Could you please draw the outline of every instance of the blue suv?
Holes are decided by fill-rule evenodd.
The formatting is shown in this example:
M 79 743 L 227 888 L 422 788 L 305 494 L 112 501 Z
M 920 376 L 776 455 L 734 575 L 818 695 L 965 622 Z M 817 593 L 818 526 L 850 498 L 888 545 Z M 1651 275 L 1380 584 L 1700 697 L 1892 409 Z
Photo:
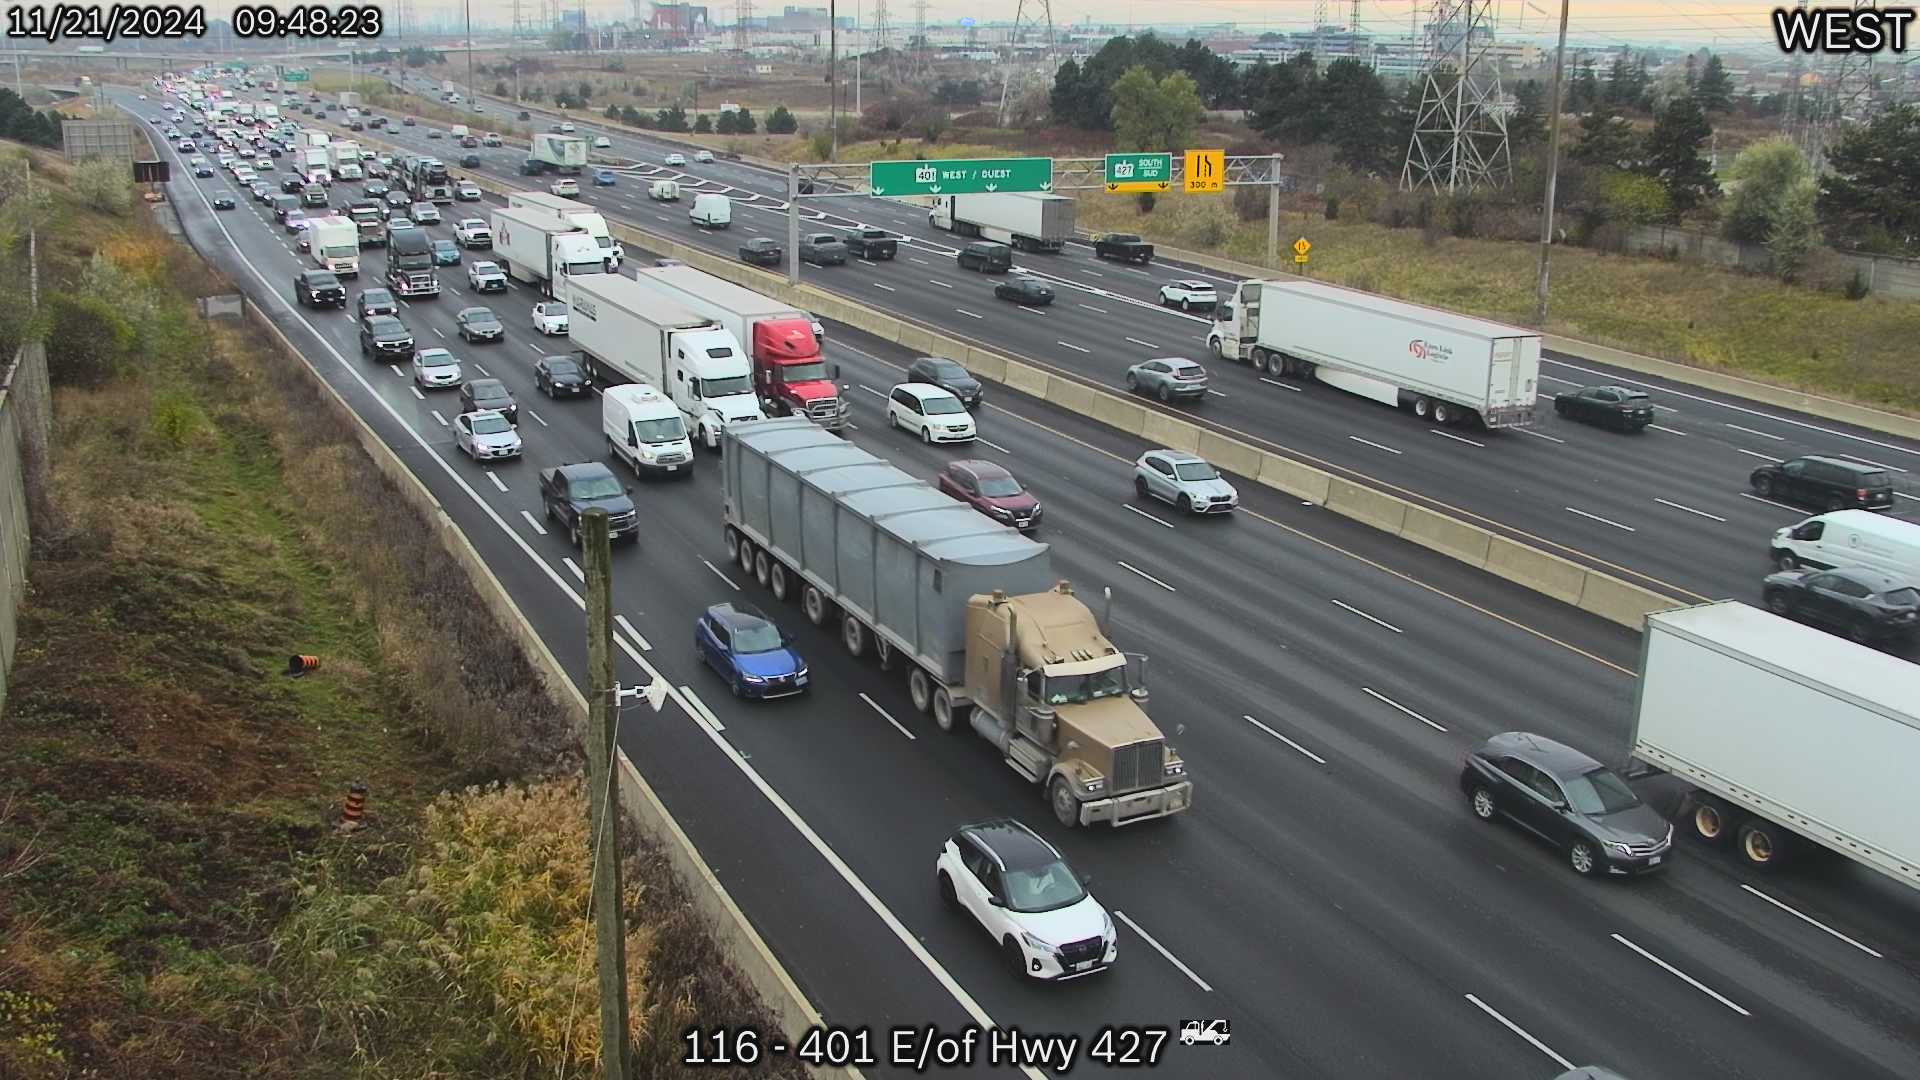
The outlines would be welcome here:
M 734 696 L 762 700 L 804 693 L 808 690 L 810 672 L 805 662 L 791 646 L 791 638 L 751 604 L 719 604 L 709 607 L 695 624 L 695 645 L 701 659 L 727 681 Z

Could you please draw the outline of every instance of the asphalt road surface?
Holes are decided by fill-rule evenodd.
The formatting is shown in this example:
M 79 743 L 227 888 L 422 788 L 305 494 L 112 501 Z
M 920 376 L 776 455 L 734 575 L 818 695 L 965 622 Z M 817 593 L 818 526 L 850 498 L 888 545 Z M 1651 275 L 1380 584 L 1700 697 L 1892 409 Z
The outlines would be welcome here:
M 1174 1077 L 1548 1077 L 1570 1064 L 1604 1063 L 1632 1077 L 1888 1078 L 1920 1075 L 1920 903 L 1908 890 L 1848 863 L 1763 880 L 1718 854 L 1682 847 L 1667 875 L 1629 882 L 1582 881 L 1518 830 L 1477 824 L 1456 786 L 1463 752 L 1496 731 L 1532 729 L 1618 762 L 1628 741 L 1636 645 L 1630 633 L 1278 493 L 1242 483 L 1243 513 L 1193 521 L 1132 497 L 1130 463 L 1142 443 L 1005 390 L 982 411 L 980 446 L 930 449 L 884 427 L 880 400 L 910 358 L 898 348 L 833 324 L 826 344 L 854 404 L 853 441 L 925 477 L 956 456 L 982 456 L 1011 467 L 1045 503 L 1055 566 L 1089 599 L 1113 589 L 1112 634 L 1123 648 L 1151 653 L 1152 713 L 1191 764 L 1197 804 L 1178 818 L 1115 831 L 1059 829 L 1038 794 L 974 736 L 945 737 L 910 705 L 901 675 L 856 659 L 725 561 L 716 473 L 704 453 L 690 481 L 635 484 L 645 535 L 613 557 L 623 683 L 666 678 L 674 689 L 664 712 L 627 711 L 619 740 L 828 1022 L 876 1030 L 874 1077 L 908 1073 L 888 1064 L 888 1027 L 982 1023 L 1080 1037 L 1076 1067 L 1088 1071 L 1100 1032 L 1222 1018 L 1233 1024 L 1229 1046 L 1165 1046 L 1158 1072 Z M 454 335 L 453 312 L 473 302 L 459 268 L 442 270 L 443 297 L 406 305 L 401 316 L 424 345 L 446 344 L 477 374 L 502 378 L 522 403 L 525 461 L 479 468 L 452 446 L 453 394 L 420 394 L 400 370 L 359 357 L 351 314 L 294 308 L 290 281 L 303 265 L 288 236 L 242 191 L 237 210 L 214 213 L 207 197 L 233 189 L 226 176 L 197 181 L 180 171 L 170 198 L 195 246 L 228 271 L 431 488 L 576 679 L 583 677 L 579 557 L 542 519 L 534 473 L 549 464 L 606 458 L 595 399 L 551 403 L 533 389 L 531 361 L 566 347 L 531 330 L 529 290 L 486 299 L 509 329 L 503 344 L 466 347 Z M 1019 984 L 985 936 L 941 908 L 931 871 L 940 841 L 960 822 L 1013 815 L 1058 843 L 1117 919 L 1122 959 L 1101 976 L 1052 987 Z M 811 696 L 762 705 L 738 702 L 692 657 L 691 622 L 705 604 L 740 598 L 760 604 L 795 634 L 816 675 Z M 917 245 L 896 266 L 834 274 L 852 284 L 901 278 Z M 1334 397 L 1307 409 L 1279 390 L 1268 404 L 1316 417 L 1348 408 Z M 385 258 L 368 248 L 357 288 L 378 281 Z M 1389 414 L 1403 442 L 1445 442 Z M 966 280 L 929 257 L 928 280 Z M 1525 436 L 1501 440 L 1501 454 L 1534 451 Z M 1655 779 L 1642 789 L 1670 805 L 1672 786 Z M 1003 315 L 999 326 L 1057 317 Z

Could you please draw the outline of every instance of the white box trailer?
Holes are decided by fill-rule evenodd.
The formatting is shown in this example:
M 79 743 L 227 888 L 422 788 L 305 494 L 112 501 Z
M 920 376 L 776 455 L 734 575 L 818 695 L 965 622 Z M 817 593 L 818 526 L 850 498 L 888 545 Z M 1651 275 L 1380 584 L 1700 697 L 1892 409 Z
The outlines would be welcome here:
M 358 276 L 359 268 L 360 236 L 358 225 L 352 220 L 344 216 L 331 215 L 308 220 L 307 232 L 310 256 L 317 266 L 332 271 L 339 276 Z
M 1541 352 L 1541 337 L 1533 331 L 1306 279 L 1241 281 L 1228 302 L 1217 305 L 1207 341 L 1213 356 L 1247 362 L 1276 378 L 1291 375 L 1315 380 L 1443 424 L 1479 421 L 1489 428 L 1528 426 L 1533 422 Z
M 588 144 L 585 138 L 575 135 L 548 133 L 535 133 L 531 139 L 531 159 L 546 169 L 556 171 L 564 175 L 578 175 L 588 162 Z
M 764 419 L 755 395 L 749 361 L 732 334 L 708 318 L 627 277 L 615 274 L 562 277 L 555 294 L 569 306 L 569 336 L 590 376 L 608 385 L 635 382 L 651 385 L 672 400 L 702 443 L 709 449 L 715 449 L 728 425 Z
M 1920 787 L 1912 776 L 1920 757 L 1920 666 L 1740 603 L 1724 601 L 1651 614 L 1645 631 L 1632 739 L 1632 756 L 1693 785 L 1683 829 L 1712 844 L 1734 839 L 1741 858 L 1758 867 L 1777 866 L 1805 840 L 1920 889 Z
M 533 207 L 542 209 L 583 229 L 592 236 L 604 255 L 612 259 L 613 269 L 617 271 L 624 260 L 624 248 L 613 237 L 606 219 L 597 210 L 576 200 L 543 192 L 515 192 L 508 195 L 509 208 Z
M 994 240 L 1024 251 L 1059 252 L 1074 235 L 1075 201 L 1070 197 L 1040 193 L 983 193 L 976 194 L 937 196 L 929 211 L 929 223 L 933 227 L 964 235 Z
M 495 209 L 490 224 L 495 258 L 514 280 L 538 285 L 549 295 L 556 295 L 555 278 L 566 275 L 603 275 L 609 272 L 609 262 L 591 236 L 574 224 L 535 207 Z

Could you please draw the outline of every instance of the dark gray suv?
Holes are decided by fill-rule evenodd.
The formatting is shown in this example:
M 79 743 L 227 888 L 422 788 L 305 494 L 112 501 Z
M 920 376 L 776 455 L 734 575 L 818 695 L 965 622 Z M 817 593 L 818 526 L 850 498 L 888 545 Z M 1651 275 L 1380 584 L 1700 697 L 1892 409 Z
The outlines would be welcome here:
M 1496 735 L 1467 754 L 1459 781 L 1474 815 L 1484 821 L 1507 818 L 1565 853 L 1569 865 L 1580 876 L 1628 876 L 1662 870 L 1671 857 L 1673 827 L 1659 813 L 1641 801 L 1623 779 L 1588 755 L 1543 736 L 1520 731 Z

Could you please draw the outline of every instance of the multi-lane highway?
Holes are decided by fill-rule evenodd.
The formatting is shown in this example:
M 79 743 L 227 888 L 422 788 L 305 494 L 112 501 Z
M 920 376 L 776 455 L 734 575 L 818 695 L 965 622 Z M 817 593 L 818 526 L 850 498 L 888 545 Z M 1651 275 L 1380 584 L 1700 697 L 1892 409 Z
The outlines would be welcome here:
M 1825 453 L 1880 463 L 1896 472 L 1898 513 L 1920 514 L 1920 443 L 1552 353 L 1543 365 L 1540 424 L 1526 431 L 1497 433 L 1442 428 L 1323 386 L 1270 379 L 1245 366 L 1215 373 L 1216 395 L 1198 407 L 1173 406 L 1263 445 L 1424 502 L 1684 599 L 1756 596 L 1771 531 L 1810 512 L 1761 499 L 1746 487 L 1753 466 L 1802 454 Z M 1158 306 L 1159 285 L 1194 276 L 1230 292 L 1232 280 L 1213 271 L 1162 261 L 1144 269 L 1099 262 L 1086 245 L 1072 245 L 1064 255 L 1019 255 L 1016 265 L 1055 283 L 1060 296 L 1048 310 L 1020 310 L 991 296 L 991 280 L 954 267 L 954 236 L 929 227 L 924 209 L 860 196 L 802 200 L 803 229 L 866 223 L 907 238 L 897 262 L 804 269 L 807 282 L 1111 388 L 1119 386 L 1127 365 L 1161 354 L 1205 359 L 1206 319 Z M 583 198 L 619 218 L 731 256 L 744 237 L 767 234 L 785 243 L 785 175 L 738 161 L 665 168 L 663 158 L 687 146 L 605 130 L 582 120 L 583 134 L 607 134 L 613 146 L 597 155 L 630 163 L 614 189 L 583 186 Z M 1660 413 L 1654 428 L 1627 436 L 1559 419 L 1547 399 L 1556 392 L 1607 381 L 1648 387 Z M 742 199 L 730 232 L 708 235 L 689 226 L 684 206 L 649 203 L 643 182 L 659 176 Z M 382 133 L 401 146 L 450 158 L 478 152 L 487 176 L 512 183 L 525 149 L 460 151 L 447 140 L 428 140 L 424 125 Z M 483 99 L 481 116 L 505 119 L 520 111 Z M 534 124 L 558 118 L 534 109 Z M 438 85 L 413 81 L 424 94 Z
M 981 739 L 944 736 L 910 704 L 900 674 L 857 659 L 726 563 L 715 472 L 704 458 L 690 482 L 636 485 L 643 539 L 614 555 L 624 683 L 666 678 L 674 689 L 663 713 L 627 712 L 619 739 L 749 916 L 830 1022 L 871 1026 L 986 1023 L 1093 1038 L 1102 1027 L 1230 1019 L 1231 1045 L 1166 1048 L 1161 1071 L 1179 1077 L 1548 1077 L 1569 1063 L 1604 1062 L 1630 1076 L 1893 1077 L 1920 1074 L 1920 901 L 1849 863 L 1820 873 L 1761 880 L 1723 859 L 1684 848 L 1669 875 L 1625 883 L 1582 881 L 1515 830 L 1477 825 L 1456 788 L 1462 753 L 1492 732 L 1529 728 L 1618 761 L 1630 716 L 1635 643 L 1627 632 L 1271 491 L 1243 484 L 1244 512 L 1230 519 L 1182 520 L 1130 493 L 1137 441 L 1008 391 L 981 413 L 981 446 L 929 449 L 885 428 L 879 403 L 909 357 L 896 347 L 834 325 L 827 345 L 855 404 L 853 441 L 925 477 L 957 455 L 986 456 L 1011 468 L 1044 500 L 1056 567 L 1088 595 L 1114 590 L 1113 633 L 1123 647 L 1152 654 L 1153 713 L 1192 764 L 1197 806 L 1175 819 L 1117 831 L 1058 829 L 1040 799 Z M 399 370 L 359 358 L 351 314 L 295 308 L 289 282 L 303 263 L 282 229 L 225 175 L 198 181 L 180 169 L 170 199 L 191 241 L 232 276 L 439 497 L 569 670 L 582 673 L 579 556 L 543 522 L 533 474 L 548 464 L 604 458 L 596 400 L 550 403 L 533 389 L 531 361 L 560 345 L 532 331 L 526 289 L 488 299 L 509 329 L 501 345 L 462 346 L 452 314 L 473 302 L 457 269 L 442 270 L 445 296 L 405 306 L 401 316 L 423 344 L 451 347 L 476 374 L 501 378 L 522 402 L 526 460 L 483 469 L 452 445 L 453 394 L 420 394 Z M 960 822 L 1010 814 L 1063 848 L 1120 924 L 1121 963 L 1099 977 L 1058 986 L 1019 985 L 985 938 L 942 909 L 931 874 L 939 842 Z M 763 705 L 737 703 L 693 658 L 690 622 L 704 605 L 733 598 L 758 602 L 795 634 L 816 675 L 810 697 Z M 915 243 L 897 264 L 821 275 L 872 288 L 915 275 L 982 290 Z M 1033 318 L 986 307 L 988 338 Z M 645 205 L 629 185 L 612 208 L 639 221 Z M 382 273 L 383 255 L 368 248 L 359 289 Z M 213 212 L 210 196 L 236 193 L 238 209 Z M 1302 417 L 1347 408 L 1331 399 Z

